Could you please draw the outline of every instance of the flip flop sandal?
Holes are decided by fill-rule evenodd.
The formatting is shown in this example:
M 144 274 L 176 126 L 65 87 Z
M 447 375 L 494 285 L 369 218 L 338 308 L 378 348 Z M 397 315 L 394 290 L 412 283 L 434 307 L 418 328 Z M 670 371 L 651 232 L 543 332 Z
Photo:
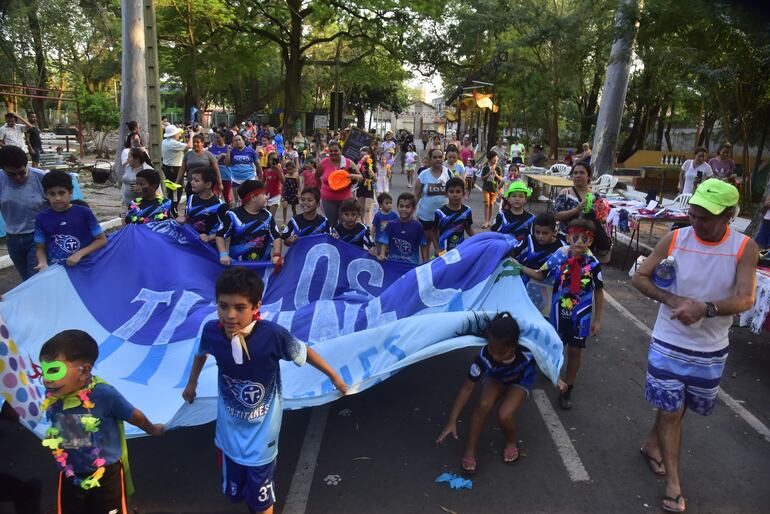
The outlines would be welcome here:
M 503 455 L 503 459 L 505 463 L 513 463 L 517 461 L 519 457 L 519 451 L 518 447 L 514 447 L 510 448 L 504 448 Z
M 467 474 L 473 474 L 477 473 L 477 463 L 475 458 L 461 458 L 461 467 L 463 472 Z
M 665 476 L 667 472 L 663 468 L 663 464 L 662 460 L 657 460 L 652 457 L 643 449 L 645 448 L 640 448 L 641 455 L 645 458 L 650 469 L 655 475 L 661 476 Z M 659 467 L 658 471 L 654 470 L 652 465 L 653 463 Z
M 680 494 L 675 497 L 667 496 L 663 497 L 662 507 L 664 511 L 678 513 L 685 512 L 686 507 L 679 509 L 679 501 L 685 498 Z M 674 503 L 678 506 L 674 509 L 668 508 L 665 502 L 668 501 Z

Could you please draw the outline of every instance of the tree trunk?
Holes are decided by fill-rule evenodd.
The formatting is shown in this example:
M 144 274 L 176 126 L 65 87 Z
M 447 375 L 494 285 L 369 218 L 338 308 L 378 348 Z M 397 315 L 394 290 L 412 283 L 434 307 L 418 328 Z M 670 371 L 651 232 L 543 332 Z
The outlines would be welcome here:
M 763 132 L 758 147 L 754 169 L 752 172 L 752 177 L 755 178 L 759 169 L 764 147 L 768 136 L 768 124 L 764 124 Z M 758 208 L 745 232 L 746 235 L 753 238 L 757 233 L 764 216 L 760 209 Z M 768 173 L 768 177 L 761 200 L 760 205 L 764 204 L 770 194 L 770 173 Z M 751 197 L 747 200 L 751 201 Z
M 299 15 L 301 8 L 301 0 L 287 0 L 287 5 L 289 9 L 291 29 L 288 48 L 284 47 L 281 51 L 286 71 L 284 85 L 284 120 L 283 125 L 285 138 L 293 137 L 296 117 L 301 95 L 301 77 L 303 65 L 303 56 L 301 52 L 301 41 L 303 28 L 302 19 Z
M 665 126 L 665 118 L 668 111 L 667 102 L 666 98 L 662 103 L 663 107 L 661 109 L 658 113 L 656 128 L 656 135 L 654 149 L 658 151 L 662 150 L 662 145 L 663 137 Z
M 549 134 L 549 144 L 551 152 L 551 156 L 554 160 L 558 158 L 559 135 L 558 132 L 558 110 L 559 98 L 555 93 L 552 98 L 551 116 Z
M 34 1 L 30 7 L 28 14 L 28 21 L 34 50 L 37 75 L 36 86 L 39 88 L 47 88 L 48 81 L 46 63 L 46 57 L 43 43 L 42 32 L 37 12 L 37 1 Z M 33 109 L 37 115 L 38 122 L 38 126 L 42 129 L 48 128 L 48 122 L 47 113 L 45 107 L 45 100 L 36 98 L 32 98 L 31 102 Z M 32 94 L 36 95 L 45 96 L 47 92 L 40 90 L 33 90 Z
M 148 140 L 147 128 L 148 124 L 147 98 L 146 93 L 147 87 L 145 57 L 145 39 L 143 2 L 138 2 L 134 0 L 122 0 L 122 60 L 121 75 L 123 79 L 121 91 L 121 120 L 118 141 L 123 142 L 126 136 L 126 123 L 131 120 L 135 120 L 144 132 L 140 135 L 144 141 Z M 117 183 L 123 172 L 121 160 L 122 144 L 118 144 L 112 180 Z
M 596 111 L 599 93 L 602 85 L 603 69 L 597 68 L 595 71 L 592 84 L 585 109 L 582 116 L 579 137 L 579 142 L 584 142 L 589 140 L 591 129 L 595 121 Z
M 634 153 L 637 136 L 641 129 L 643 109 L 643 105 L 640 100 L 637 100 L 631 128 L 626 140 L 622 144 L 618 153 L 618 161 L 622 162 L 629 158 Z
M 354 109 L 356 116 L 356 124 L 359 129 L 364 130 L 366 125 L 365 124 L 365 112 L 363 107 L 360 103 L 354 107 Z
M 641 0 L 620 0 L 615 15 L 615 24 L 618 36 L 612 46 L 596 127 L 592 157 L 592 164 L 598 176 L 612 171 L 614 152 L 617 141 L 627 89 L 629 77 L 633 42 L 638 29 L 638 15 L 640 8 Z

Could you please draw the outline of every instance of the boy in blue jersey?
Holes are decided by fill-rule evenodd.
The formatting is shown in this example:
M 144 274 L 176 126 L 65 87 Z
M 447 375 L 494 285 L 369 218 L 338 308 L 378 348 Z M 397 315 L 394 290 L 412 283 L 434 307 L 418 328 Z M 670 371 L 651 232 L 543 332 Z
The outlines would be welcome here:
M 216 234 L 216 245 L 220 255 L 220 263 L 227 266 L 234 260 L 241 261 L 264 261 L 271 260 L 276 266 L 280 266 L 282 262 L 281 251 L 281 239 L 272 214 L 265 207 L 267 203 L 267 196 L 264 185 L 261 181 L 253 180 L 246 180 L 239 187 L 237 192 L 242 204 L 233 211 L 228 211 L 222 227 Z
M 419 265 L 421 256 L 424 263 L 428 261 L 428 251 L 427 240 L 421 223 L 413 219 L 416 206 L 416 197 L 410 193 L 403 193 L 398 196 L 397 205 L 399 220 L 388 223 L 378 239 L 380 245 L 379 260 L 387 259 Z
M 218 403 L 215 442 L 222 458 L 223 492 L 233 502 L 245 501 L 251 513 L 272 513 L 275 500 L 275 491 L 273 483 L 282 415 L 282 396 L 280 360 L 292 361 L 297 365 L 303 365 L 306 361 L 328 376 L 334 386 L 344 394 L 349 387 L 314 350 L 292 336 L 287 330 L 275 323 L 260 319 L 259 312 L 264 285 L 255 271 L 241 267 L 225 269 L 218 279 L 215 286 L 218 320 L 212 320 L 204 325 L 183 398 L 191 404 L 195 399 L 198 378 L 208 355 L 215 357 L 218 373 Z
M 372 224 L 375 241 L 379 241 L 380 236 L 388 223 L 398 220 L 399 216 L 396 212 L 392 210 L 392 206 L 393 200 L 391 194 L 383 192 L 377 195 L 378 209 L 373 218 Z
M 90 208 L 80 205 L 73 205 L 71 201 L 73 190 L 72 179 L 68 173 L 57 169 L 44 175 L 41 182 L 43 189 L 51 207 L 38 214 L 35 218 L 34 241 L 37 245 L 36 249 L 38 265 L 34 269 L 41 271 L 51 264 L 65 264 L 69 266 L 75 266 L 85 257 L 103 247 L 107 244 L 107 238 Z
M 452 177 L 447 182 L 445 187 L 448 203 L 436 210 L 433 224 L 438 236 L 439 250 L 443 253 L 453 249 L 463 242 L 466 232 L 469 237 L 474 236 L 472 213 L 471 208 L 462 204 L 465 193 L 465 183 L 463 179 L 458 177 Z
M 340 208 L 341 214 L 341 222 L 331 230 L 331 235 L 340 240 L 369 251 L 372 256 L 376 255 L 375 243 L 371 239 L 369 227 L 358 221 L 361 213 L 360 205 L 356 199 L 351 198 L 343 201 Z
M 299 200 L 300 209 L 302 212 L 292 217 L 284 229 L 281 235 L 286 246 L 290 246 L 300 238 L 312 235 L 329 233 L 328 221 L 326 217 L 321 215 L 317 212 L 320 201 L 320 191 L 316 188 L 307 187 L 302 190 Z
M 534 235 L 530 234 L 516 246 L 510 255 L 522 265 L 535 270 L 539 270 L 545 263 L 551 255 L 562 247 L 567 245 L 566 243 L 557 238 L 556 221 L 554 216 L 549 213 L 541 213 L 536 216 L 533 222 L 533 231 Z M 530 277 L 524 273 L 521 277 L 525 284 L 529 281 Z
M 177 217 L 177 223 L 190 223 L 199 234 L 200 240 L 205 243 L 210 243 L 215 240 L 217 231 L 221 229 L 227 216 L 227 205 L 213 193 L 213 188 L 217 181 L 217 176 L 214 168 L 206 167 L 192 170 L 190 185 L 192 193 L 188 199 L 185 215 Z
M 165 199 L 156 195 L 160 184 L 160 176 L 157 171 L 150 169 L 146 169 L 136 173 L 136 187 L 139 192 L 139 198 L 130 204 L 124 222 L 127 224 L 144 224 L 152 222 L 168 220 L 171 215 L 172 203 L 170 199 Z
M 41 407 L 51 424 L 41 444 L 50 450 L 59 467 L 58 512 L 65 514 L 104 514 L 109 512 L 128 514 L 126 500 L 131 491 L 127 491 L 128 456 L 125 450 L 124 420 L 153 436 L 163 435 L 165 428 L 163 424 L 152 424 L 142 412 L 135 408 L 113 387 L 91 373 L 99 355 L 99 348 L 92 336 L 80 330 L 64 330 L 43 344 L 39 354 L 42 380 L 47 392 Z
M 523 182 L 517 180 L 512 182 L 510 186 L 504 195 L 510 209 L 501 209 L 496 218 L 491 230 L 497 232 L 511 235 L 520 241 L 524 240 L 530 232 L 535 216 L 524 209 L 528 198 L 532 192 Z
M 559 396 L 559 404 L 561 408 L 567 410 L 572 408 L 571 396 L 574 384 L 588 336 L 597 336 L 600 330 L 604 304 L 603 281 L 600 263 L 589 249 L 593 241 L 594 227 L 591 221 L 577 218 L 568 224 L 568 247 L 564 247 L 553 253 L 538 271 L 523 266 L 522 271 L 531 277 L 541 281 L 551 272 L 556 273 L 556 286 L 554 292 L 550 321 L 567 347 L 567 360 L 564 380 L 568 385 L 568 389 Z

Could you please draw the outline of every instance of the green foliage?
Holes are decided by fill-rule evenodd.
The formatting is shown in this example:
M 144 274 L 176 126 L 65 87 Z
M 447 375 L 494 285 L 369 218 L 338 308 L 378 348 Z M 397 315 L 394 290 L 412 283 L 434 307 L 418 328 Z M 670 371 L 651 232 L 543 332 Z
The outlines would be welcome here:
M 78 97 L 80 102 L 81 120 L 85 123 L 92 125 L 93 130 L 106 131 L 114 130 L 118 128 L 120 120 L 120 112 L 113 98 L 101 92 L 92 93 L 88 93 L 81 88 Z

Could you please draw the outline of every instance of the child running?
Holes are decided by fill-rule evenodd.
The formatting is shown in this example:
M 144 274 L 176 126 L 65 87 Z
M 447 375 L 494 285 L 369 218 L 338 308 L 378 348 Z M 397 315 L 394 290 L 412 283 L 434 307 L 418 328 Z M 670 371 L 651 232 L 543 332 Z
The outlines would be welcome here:
M 152 222 L 168 220 L 171 215 L 172 203 L 170 199 L 165 199 L 158 196 L 157 192 L 160 185 L 160 176 L 158 172 L 152 169 L 146 169 L 136 173 L 136 182 L 135 186 L 139 194 L 139 198 L 131 203 L 124 220 L 124 224 L 146 224 Z
M 216 234 L 216 245 L 220 255 L 220 263 L 226 266 L 230 265 L 232 260 L 243 261 L 261 261 L 272 260 L 273 264 L 278 265 L 282 264 L 281 249 L 281 239 L 272 214 L 265 207 L 267 203 L 267 197 L 263 183 L 255 180 L 246 180 L 238 189 L 237 193 L 241 200 L 241 206 L 232 211 L 228 212 L 222 227 Z
M 465 233 L 470 237 L 474 235 L 472 212 L 470 208 L 462 203 L 465 194 L 463 178 L 453 177 L 447 181 L 446 192 L 448 203 L 436 210 L 434 218 L 434 226 L 438 236 L 438 245 L 441 254 L 451 250 L 460 245 L 464 240 Z
M 327 218 L 317 213 L 320 202 L 320 191 L 316 188 L 304 188 L 300 196 L 300 209 L 302 212 L 292 218 L 284 229 L 281 235 L 286 245 L 290 246 L 300 238 L 317 234 L 328 233 L 329 230 Z
M 250 513 L 272 513 L 275 497 L 274 477 L 283 409 L 282 405 L 280 360 L 291 361 L 300 366 L 308 362 L 328 377 L 336 388 L 344 394 L 349 387 L 314 350 L 292 336 L 287 330 L 275 323 L 260 319 L 260 309 L 264 284 L 255 271 L 241 267 L 234 267 L 225 270 L 216 281 L 215 290 L 218 320 L 211 320 L 204 325 L 183 398 L 191 404 L 195 399 L 198 379 L 209 354 L 215 358 L 218 372 L 217 416 L 215 442 L 221 461 L 223 493 L 234 503 L 245 501 Z
M 401 193 L 397 200 L 398 220 L 389 222 L 380 235 L 378 241 L 380 245 L 379 260 L 386 259 L 414 264 L 419 264 L 421 256 L 424 263 L 428 261 L 428 249 L 426 237 L 421 223 L 413 219 L 416 206 L 416 199 L 412 193 Z
M 205 243 L 211 243 L 215 241 L 217 231 L 221 229 L 227 216 L 227 205 L 212 192 L 218 178 L 213 168 L 205 168 L 197 168 L 192 171 L 190 184 L 192 193 L 187 200 L 185 215 L 177 217 L 177 223 L 190 223 L 198 233 L 201 241 Z
M 51 424 L 42 442 L 43 446 L 50 449 L 59 466 L 58 512 L 66 514 L 104 514 L 109 512 L 127 514 L 127 496 L 131 493 L 125 486 L 131 481 L 127 474 L 128 455 L 122 450 L 125 446 L 124 420 L 153 436 L 163 435 L 165 429 L 163 424 L 152 424 L 140 410 L 134 408 L 115 388 L 91 373 L 99 355 L 99 348 L 93 337 L 81 330 L 64 330 L 43 344 L 39 356 L 43 382 L 48 394 L 41 406 Z
M 268 156 L 268 166 L 264 171 L 264 185 L 267 196 L 267 207 L 273 217 L 275 217 L 278 207 L 281 202 L 283 186 L 285 179 L 280 162 L 279 156 L 277 152 L 270 152 Z
M 487 416 L 497 403 L 501 399 L 497 414 L 497 419 L 504 436 L 503 461 L 509 464 L 519 459 L 519 453 L 515 415 L 526 399 L 535 382 L 537 371 L 536 362 L 531 352 L 519 344 L 519 325 L 509 312 L 497 313 L 491 321 L 487 316 L 471 321 L 472 332 L 485 339 L 486 343 L 470 366 L 466 379 L 455 399 L 449 419 L 436 442 L 440 443 L 450 434 L 458 440 L 457 421 L 480 379 L 484 378 L 481 396 L 471 416 L 468 437 L 461 463 L 462 470 L 468 474 L 477 473 L 476 447 Z M 566 389 L 566 385 L 560 379 L 557 388 L 561 390 Z
M 465 170 L 466 198 L 469 199 L 472 191 L 475 187 L 477 170 L 474 159 L 469 159 Z
M 377 201 L 379 206 L 379 210 L 374 216 L 372 224 L 375 238 L 375 241 L 379 241 L 380 235 L 389 222 L 398 220 L 398 214 L 392 210 L 392 196 L 388 193 L 380 193 L 377 197 Z
M 331 235 L 339 240 L 344 241 L 360 248 L 368 250 L 372 255 L 376 255 L 375 242 L 371 239 L 369 227 L 359 221 L 360 213 L 360 206 L 355 199 L 351 198 L 343 201 L 340 208 L 341 212 L 341 222 L 331 230 Z
M 37 265 L 34 269 L 41 271 L 52 264 L 75 266 L 84 258 L 107 244 L 107 239 L 99 223 L 90 209 L 85 206 L 72 204 L 73 182 L 69 173 L 59 170 L 47 172 L 42 178 L 42 187 L 51 207 L 37 214 L 35 221 L 34 241 L 36 245 Z
M 569 223 L 567 239 L 570 246 L 562 248 L 551 255 L 538 271 L 524 266 L 522 271 L 532 278 L 542 281 L 551 272 L 555 270 L 557 280 L 553 298 L 550 322 L 556 329 L 567 348 L 567 360 L 564 380 L 569 387 L 559 395 L 559 406 L 567 411 L 573 407 L 571 396 L 588 336 L 597 336 L 600 330 L 604 304 L 603 281 L 600 263 L 589 249 L 593 239 L 594 230 L 592 221 L 578 218 Z M 595 312 L 592 317 L 592 309 L 595 302 Z
M 405 162 L 404 167 L 406 172 L 407 184 L 409 188 L 413 187 L 413 178 L 414 172 L 417 166 L 417 161 L 419 157 L 417 153 L 413 144 L 410 144 L 407 152 L 405 155 Z
M 505 193 L 505 199 L 509 207 L 509 209 L 499 211 L 491 229 L 492 231 L 510 235 L 514 237 L 519 241 L 525 240 L 530 233 L 535 216 L 524 209 L 528 198 L 531 194 L 531 190 L 521 181 L 514 181 Z

